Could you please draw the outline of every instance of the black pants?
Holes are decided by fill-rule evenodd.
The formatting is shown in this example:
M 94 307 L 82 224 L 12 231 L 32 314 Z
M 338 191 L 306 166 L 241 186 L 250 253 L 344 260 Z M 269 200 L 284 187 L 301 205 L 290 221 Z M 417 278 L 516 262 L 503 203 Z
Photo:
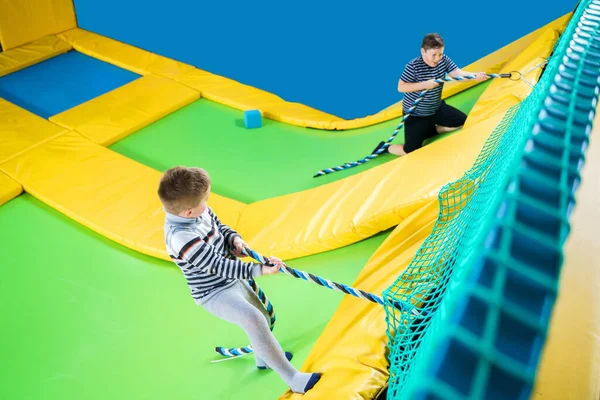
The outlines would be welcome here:
M 413 116 L 409 116 L 405 122 L 405 137 L 404 152 L 409 153 L 422 147 L 424 141 L 437 135 L 436 125 L 448 127 L 460 127 L 464 125 L 467 117 L 463 112 L 449 105 L 442 101 L 440 107 L 434 115 L 423 117 Z

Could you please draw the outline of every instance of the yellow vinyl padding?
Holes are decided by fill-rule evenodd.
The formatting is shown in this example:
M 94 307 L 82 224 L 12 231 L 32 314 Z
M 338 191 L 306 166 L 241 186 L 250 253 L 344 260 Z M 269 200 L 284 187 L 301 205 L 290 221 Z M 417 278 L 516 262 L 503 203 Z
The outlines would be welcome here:
M 67 52 L 72 49 L 71 45 L 54 35 L 50 35 L 29 43 L 0 53 L 0 77 L 7 75 L 13 72 L 17 71 Z
M 470 130 L 466 130 L 446 139 L 427 146 L 409 157 L 401 158 L 345 179 L 313 189 L 263 201 L 248 205 L 213 194 L 209 202 L 224 222 L 237 229 L 257 251 L 289 259 L 341 247 L 365 238 L 399 223 L 436 195 L 442 185 L 461 176 L 464 170 L 470 167 L 487 136 L 495 127 L 487 121 Z M 0 165 L 0 169 L 22 185 L 26 191 L 84 225 L 117 242 L 151 256 L 167 259 L 163 239 L 163 214 L 156 192 L 160 173 L 92 142 L 77 133 L 64 130 L 56 125 L 58 136 L 21 153 Z M 37 117 L 21 109 L 21 118 L 26 121 L 37 121 Z M 431 167 L 431 159 L 446 166 L 442 171 Z M 416 170 L 424 172 L 418 176 L 409 172 Z M 52 126 L 52 122 L 40 120 Z
M 5 100 L 0 98 L 0 163 L 14 157 L 27 150 L 63 133 L 68 131 L 40 117 Z
M 478 100 L 472 109 L 465 124 L 466 127 L 476 124 L 496 114 L 503 113 L 509 108 L 522 102 L 531 92 L 531 88 L 527 85 L 522 85 L 523 81 L 514 81 L 507 79 L 497 79 L 492 82 Z M 535 42 L 529 45 L 523 53 L 517 55 L 507 66 L 508 70 L 519 70 L 525 73 L 524 78 L 532 83 L 536 83 L 541 75 L 546 58 L 550 56 L 556 42 L 565 28 L 569 21 L 565 19 L 562 26 L 557 25 L 544 31 Z
M 184 73 L 193 67 L 176 61 L 112 39 L 79 28 L 75 28 L 57 35 L 58 37 L 72 45 L 74 49 L 79 52 L 134 72 L 140 75 L 144 75 L 153 74 L 168 77 L 172 77 Z
M 388 378 L 387 343 L 385 315 L 383 306 L 350 296 L 346 296 L 320 336 L 302 367 L 302 371 L 317 371 L 323 373 L 322 378 L 312 390 L 303 395 L 286 392 L 280 399 L 312 400 L 323 399 L 374 399 L 387 384 Z M 400 223 L 371 257 L 352 286 L 373 293 L 380 294 L 396 280 L 409 264 L 417 250 L 431 232 L 439 210 L 438 198 L 429 200 Z
M 330 130 L 344 130 L 368 126 L 402 116 L 402 108 L 400 103 L 391 106 L 374 115 L 352 120 L 345 120 L 302 104 L 288 102 L 273 94 L 196 68 L 190 65 L 166 58 L 126 44 L 77 28 L 63 33 L 59 37 L 71 44 L 78 51 L 142 75 L 153 74 L 167 77 L 199 91 L 204 98 L 242 110 L 259 109 L 264 117 L 293 125 Z M 490 55 L 466 67 L 467 70 L 495 73 L 501 72 L 509 60 L 537 38 L 542 30 L 537 30 Z M 473 85 L 473 83 L 454 83 L 445 87 L 443 95 L 444 98 L 457 93 Z M 565 15 L 547 26 L 561 24 L 569 18 Z
M 0 206 L 12 199 L 18 196 L 22 193 L 23 189 L 21 185 L 6 175 L 0 172 Z
M 54 34 L 77 27 L 74 8 L 73 4 L 73 0 L 2 0 L 0 3 L 0 42 L 4 50 L 9 50 L 36 40 L 48 35 Z
M 22 185 L 25 191 L 73 219 L 114 241 L 146 254 L 168 260 L 164 245 L 163 232 L 164 215 L 156 193 L 161 173 L 95 143 L 74 132 L 68 132 L 23 153 L 0 165 L 0 170 Z M 211 198 L 211 205 L 224 221 L 234 224 L 244 204 L 214 194 Z
M 156 121 L 174 111 L 200 98 L 199 92 L 166 78 L 154 75 L 146 75 L 132 82 L 66 111 L 50 117 L 50 121 L 75 131 L 96 143 L 106 146 L 110 145 L 132 133 Z
M 396 225 L 430 200 L 435 199 L 442 186 L 461 177 L 465 171 L 471 167 L 487 138 L 496 126 L 497 122 L 491 119 L 419 149 L 407 157 L 402 157 L 350 177 L 315 188 L 250 204 L 243 210 L 240 221 L 236 228 L 245 235 L 252 247 L 264 254 L 273 254 L 285 259 L 295 258 L 341 247 L 359 241 Z

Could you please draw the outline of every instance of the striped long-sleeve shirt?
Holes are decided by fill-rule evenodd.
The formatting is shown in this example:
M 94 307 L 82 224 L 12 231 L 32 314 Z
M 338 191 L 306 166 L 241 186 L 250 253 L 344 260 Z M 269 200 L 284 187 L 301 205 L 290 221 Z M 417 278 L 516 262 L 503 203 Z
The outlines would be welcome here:
M 230 286 L 237 280 L 249 279 L 261 274 L 262 264 L 241 261 L 232 255 L 234 237 L 240 236 L 236 231 L 221 222 L 208 206 L 200 217 L 192 219 L 166 213 L 165 232 L 166 249 L 177 266 L 181 269 L 191 291 L 191 295 L 197 303 L 201 303 L 221 290 Z
M 446 73 L 449 73 L 458 68 L 454 62 L 447 56 L 443 55 L 442 59 L 435 67 L 431 67 L 425 63 L 422 57 L 418 57 L 410 61 L 406 66 L 400 78 L 403 82 L 410 83 L 416 83 L 433 79 L 440 79 L 445 77 Z M 418 116 L 429 116 L 434 114 L 440 108 L 443 83 L 426 93 L 411 115 Z M 409 92 L 404 94 L 403 103 L 403 110 L 406 115 L 408 109 L 413 106 L 421 91 Z

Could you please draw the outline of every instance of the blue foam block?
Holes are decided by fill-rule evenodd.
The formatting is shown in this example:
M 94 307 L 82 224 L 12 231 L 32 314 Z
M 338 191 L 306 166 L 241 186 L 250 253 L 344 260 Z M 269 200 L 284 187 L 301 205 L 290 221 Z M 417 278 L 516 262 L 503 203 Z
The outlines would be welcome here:
M 261 114 L 259 110 L 249 110 L 244 112 L 244 119 L 245 127 L 248 129 L 258 128 L 262 126 L 262 118 Z

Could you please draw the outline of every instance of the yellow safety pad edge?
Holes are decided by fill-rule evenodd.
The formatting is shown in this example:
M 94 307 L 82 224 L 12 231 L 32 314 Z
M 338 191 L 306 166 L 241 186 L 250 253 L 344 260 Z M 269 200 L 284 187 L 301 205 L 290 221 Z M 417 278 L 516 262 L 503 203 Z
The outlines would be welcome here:
M 74 8 L 72 0 L 4 0 L 0 2 L 0 42 L 4 50 L 8 50 L 36 40 L 48 35 L 54 34 L 77 27 Z
M 44 119 L 1 98 L 0 99 L 0 163 L 4 162 L 13 157 L 52 138 L 67 132 L 65 128 L 56 125 Z
M 77 132 L 89 139 L 104 146 L 108 146 L 192 102 L 200 98 L 200 93 L 179 83 L 166 78 L 154 75 L 146 75 L 132 82 L 82 104 L 49 118 L 52 122 Z
M 540 36 L 545 35 L 548 30 L 558 30 L 562 33 L 572 16 L 572 11 L 553 21 L 531 33 L 485 57 L 463 68 L 464 70 L 473 72 L 502 73 L 507 73 L 514 70 L 513 65 L 524 71 L 528 69 L 528 64 L 522 60 L 527 60 L 527 54 L 523 52 L 529 52 L 528 48 L 535 42 L 539 41 Z M 446 84 L 444 87 L 444 95 L 451 96 L 466 88 L 477 85 L 476 81 L 465 82 Z M 508 79 L 497 79 L 492 84 L 499 82 L 506 82 Z M 521 58 L 521 61 L 516 61 L 517 56 Z M 489 91 L 489 87 L 485 91 Z
M 600 209 L 597 204 L 600 193 L 600 110 L 598 107 L 585 164 L 582 170 L 581 185 L 576 195 L 577 203 L 570 217 L 571 230 L 564 247 L 564 262 L 561 272 L 558 295 L 552 315 L 546 343 L 543 350 L 531 399 L 600 399 L 600 241 L 598 241 L 598 226 L 600 226 Z
M 346 296 L 322 333 L 302 366 L 302 371 L 319 372 L 323 374 L 316 386 L 304 395 L 294 394 L 288 391 L 280 399 L 373 399 L 386 387 L 389 376 L 387 357 L 388 353 L 384 307 L 350 296 Z M 428 201 L 398 225 L 371 257 L 352 286 L 373 293 L 379 294 L 393 283 L 406 268 L 424 241 L 431 232 L 439 211 L 439 203 L 437 198 Z
M 472 109 L 468 116 L 465 126 L 466 127 L 476 124 L 488 118 L 492 115 L 505 112 L 509 108 L 522 102 L 531 93 L 532 88 L 521 80 L 517 81 L 513 81 L 508 79 L 497 79 L 491 83 L 478 100 Z M 535 42 L 531 43 L 523 52 L 515 57 L 507 66 L 508 70 L 517 69 L 525 73 L 524 78 L 528 80 L 531 84 L 536 84 L 541 76 L 543 63 L 551 55 L 557 40 L 569 21 L 564 21 L 564 26 L 558 27 L 550 28 L 542 33 Z
M 98 59 L 115 65 L 134 72 L 140 75 L 154 74 L 166 77 L 176 76 L 193 68 L 192 66 L 158 55 L 149 52 L 79 28 L 75 28 L 59 34 L 58 37 L 72 45 L 74 49 L 82 53 Z
M 0 53 L 0 77 L 7 75 L 11 73 L 28 67 L 51 58 L 60 54 L 66 53 L 72 49 L 71 45 L 54 35 L 50 35 L 29 43 Z
M 78 51 L 143 75 L 152 73 L 172 79 L 199 91 L 204 98 L 242 110 L 259 109 L 264 117 L 299 126 L 330 130 L 338 130 L 353 129 L 372 125 L 398 117 L 402 115 L 401 103 L 394 105 L 374 115 L 352 120 L 345 120 L 302 104 L 288 102 L 273 94 L 196 68 L 96 34 L 77 28 L 59 35 L 60 38 L 68 42 Z M 468 66 L 468 68 L 497 73 L 510 58 L 521 51 L 522 47 L 535 37 L 535 32 Z M 469 84 L 452 84 L 444 92 L 444 98 L 468 88 Z
M 359 241 L 398 224 L 432 198 L 436 197 L 442 186 L 459 178 L 472 166 L 489 134 L 494 130 L 498 123 L 497 119 L 492 118 L 469 129 L 465 129 L 440 141 L 430 144 L 406 157 L 402 157 L 350 177 L 315 188 L 249 204 L 242 212 L 237 229 L 254 249 L 264 254 L 273 254 L 285 259 L 291 259 L 337 248 Z
M 130 248 L 158 258 L 168 259 L 164 244 L 163 232 L 164 212 L 157 196 L 158 184 L 161 174 L 157 171 L 92 142 L 73 131 L 55 138 L 26 152 L 0 165 L 0 170 L 23 185 L 24 190 L 67 216 L 112 240 Z M 212 194 L 210 204 L 223 221 L 234 226 L 244 204 Z
M 0 206 L 12 199 L 18 196 L 22 193 L 23 189 L 22 185 L 21 185 L 6 175 L 0 172 Z

